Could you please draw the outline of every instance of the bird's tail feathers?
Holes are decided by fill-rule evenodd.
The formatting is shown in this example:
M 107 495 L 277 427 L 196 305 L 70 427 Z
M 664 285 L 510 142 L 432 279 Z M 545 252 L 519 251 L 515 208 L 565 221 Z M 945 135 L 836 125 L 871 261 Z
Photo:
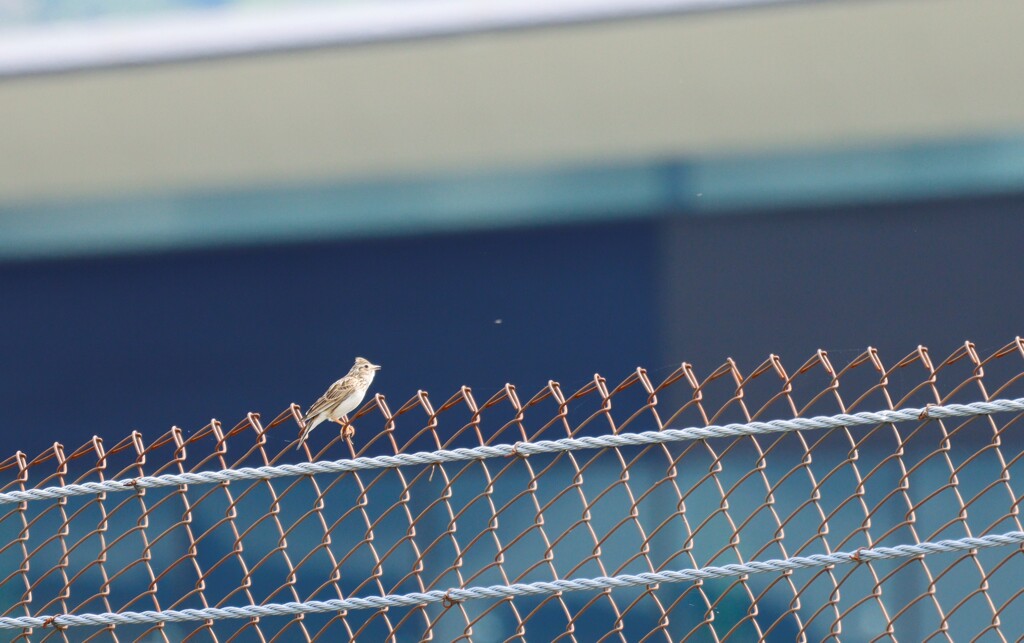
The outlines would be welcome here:
M 299 439 L 295 450 L 300 450 L 311 432 L 322 420 L 317 420 L 307 415 L 302 421 L 303 427 L 300 433 Z

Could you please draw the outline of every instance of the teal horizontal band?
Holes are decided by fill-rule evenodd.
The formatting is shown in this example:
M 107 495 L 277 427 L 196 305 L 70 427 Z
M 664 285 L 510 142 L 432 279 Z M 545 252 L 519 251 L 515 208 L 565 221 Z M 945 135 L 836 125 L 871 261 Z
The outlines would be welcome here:
M 710 159 L 675 159 L 569 167 L 469 173 L 343 183 L 214 190 L 200 193 L 144 195 L 63 203 L 41 203 L 0 206 L 0 261 L 147 251 L 396 235 L 650 217 L 667 213 L 683 216 L 714 216 L 736 211 L 769 213 L 780 208 L 908 200 L 1024 191 L 1024 136 L 982 140 L 883 146 L 869 149 L 792 153 Z

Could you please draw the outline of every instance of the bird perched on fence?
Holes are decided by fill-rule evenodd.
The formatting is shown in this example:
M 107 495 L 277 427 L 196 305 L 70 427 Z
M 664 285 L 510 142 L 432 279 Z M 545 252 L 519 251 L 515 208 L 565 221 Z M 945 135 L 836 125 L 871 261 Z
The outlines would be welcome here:
M 357 408 L 364 398 L 374 378 L 376 371 L 380 370 L 381 366 L 373 364 L 364 358 L 358 356 L 348 374 L 331 385 L 328 389 L 307 411 L 302 421 L 303 427 L 297 447 L 301 447 L 313 429 L 325 420 L 331 420 L 344 427 L 343 437 L 348 440 L 354 433 L 354 429 L 348 424 L 347 414 Z

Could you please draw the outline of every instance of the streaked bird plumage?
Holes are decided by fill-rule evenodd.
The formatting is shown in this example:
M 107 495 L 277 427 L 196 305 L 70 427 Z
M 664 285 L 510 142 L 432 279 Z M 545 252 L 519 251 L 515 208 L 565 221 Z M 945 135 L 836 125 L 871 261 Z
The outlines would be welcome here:
M 303 418 L 304 426 L 297 447 L 301 448 L 311 431 L 324 421 L 331 420 L 347 427 L 347 414 L 356 409 L 364 398 L 374 378 L 375 374 L 381 367 L 358 356 L 348 374 L 331 385 L 325 393 L 309 407 Z

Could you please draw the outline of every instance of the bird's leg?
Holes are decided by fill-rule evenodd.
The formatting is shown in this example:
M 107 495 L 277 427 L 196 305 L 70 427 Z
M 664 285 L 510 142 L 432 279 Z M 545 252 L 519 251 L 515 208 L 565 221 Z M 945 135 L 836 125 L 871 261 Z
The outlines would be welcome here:
M 348 423 L 347 415 L 333 421 L 342 427 L 341 436 L 344 440 L 351 440 L 355 434 L 355 428 Z

